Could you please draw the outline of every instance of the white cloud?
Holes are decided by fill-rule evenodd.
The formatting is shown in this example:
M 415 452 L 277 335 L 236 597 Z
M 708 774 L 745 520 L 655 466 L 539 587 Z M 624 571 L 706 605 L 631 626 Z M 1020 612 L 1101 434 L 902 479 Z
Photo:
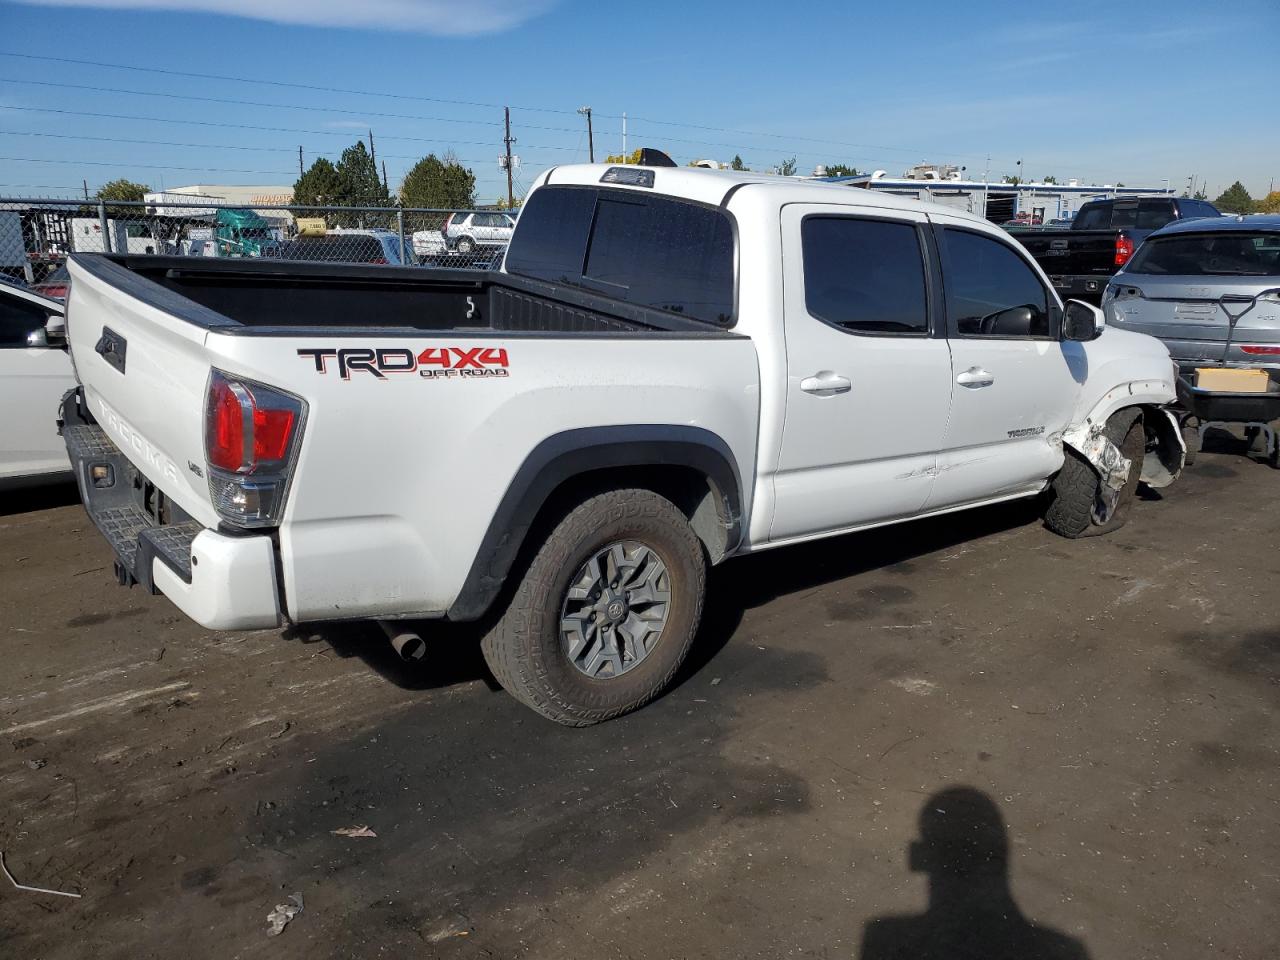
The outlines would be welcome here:
M 127 10 L 179 11 L 225 15 L 296 25 L 384 30 L 401 30 L 444 35 L 464 35 L 497 32 L 515 27 L 548 9 L 557 0 L 364 0 L 358 3 L 351 0 L 20 0 L 33 5 L 68 7 L 86 7 Z

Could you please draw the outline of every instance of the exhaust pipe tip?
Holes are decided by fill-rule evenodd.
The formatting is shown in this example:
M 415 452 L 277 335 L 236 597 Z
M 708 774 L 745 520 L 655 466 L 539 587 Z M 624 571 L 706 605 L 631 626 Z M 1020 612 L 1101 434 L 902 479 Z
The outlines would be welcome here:
M 401 625 L 386 621 L 379 621 L 379 625 L 387 636 L 392 646 L 403 661 L 410 662 L 420 661 L 425 658 L 426 650 L 426 643 L 417 632 L 403 628 Z
M 391 638 L 392 645 L 403 661 L 419 661 L 425 658 L 426 651 L 426 644 L 419 635 L 412 633 L 403 633 Z

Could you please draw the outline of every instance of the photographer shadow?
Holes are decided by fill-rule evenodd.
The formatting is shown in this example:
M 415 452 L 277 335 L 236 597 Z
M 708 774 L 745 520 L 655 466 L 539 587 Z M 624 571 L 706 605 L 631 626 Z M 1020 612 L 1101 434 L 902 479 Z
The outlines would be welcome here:
M 866 926 L 859 960 L 1089 960 L 1083 942 L 1024 917 L 1009 888 L 1007 830 L 999 809 L 987 794 L 969 787 L 951 787 L 931 796 L 919 814 L 920 838 L 909 846 L 909 868 L 928 875 L 929 895 L 927 911 L 916 915 L 894 915 L 871 919 Z

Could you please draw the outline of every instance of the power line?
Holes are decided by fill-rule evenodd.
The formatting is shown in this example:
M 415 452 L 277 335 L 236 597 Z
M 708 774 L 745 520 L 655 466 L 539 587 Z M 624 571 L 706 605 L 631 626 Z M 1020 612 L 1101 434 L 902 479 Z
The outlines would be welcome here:
M 356 116 L 409 120 L 420 122 L 437 122 L 489 126 L 501 126 L 499 122 L 452 118 L 430 117 L 338 108 L 241 100 L 228 98 L 208 97 L 189 94 L 175 94 L 157 91 L 133 90 L 63 82 L 0 77 L 0 82 L 137 96 L 141 96 L 238 106 L 247 106 L 272 109 L 289 109 L 325 113 L 338 113 Z
M 0 157 L 0 162 L 48 163 L 56 164 L 104 166 L 131 169 L 171 170 L 189 172 L 229 173 L 280 176 L 293 176 L 290 171 L 272 171 L 219 168 L 208 168 L 143 164 L 128 162 L 52 159 L 6 157 Z
M 208 149 L 220 149 L 293 154 L 297 150 L 297 146 L 275 147 L 204 143 L 192 143 L 131 138 L 24 131 L 0 131 L 0 136 L 23 136 L 111 143 Z M 399 155 L 379 153 L 386 159 L 411 160 L 416 161 L 423 158 L 417 155 Z M 334 153 L 306 146 L 306 152 L 318 157 L 332 157 Z M 453 141 L 431 141 L 442 143 L 461 143 L 469 145 L 490 146 L 487 142 Z M 482 164 L 490 161 L 458 158 L 458 162 Z M 535 147 L 535 149 L 571 149 L 566 147 Z M 395 139 L 386 136 L 379 139 Z
M 268 79 L 260 77 L 249 78 L 181 71 L 167 69 L 89 60 L 28 54 L 9 51 L 0 51 L 0 56 L 30 60 L 127 70 L 162 75 L 253 84 L 259 86 L 272 86 L 319 92 L 381 97 L 394 99 L 493 109 L 502 109 L 503 105 L 489 103 L 364 90 L 332 87 Z M 558 114 L 573 115 L 574 110 L 526 106 L 515 106 L 520 110 Z

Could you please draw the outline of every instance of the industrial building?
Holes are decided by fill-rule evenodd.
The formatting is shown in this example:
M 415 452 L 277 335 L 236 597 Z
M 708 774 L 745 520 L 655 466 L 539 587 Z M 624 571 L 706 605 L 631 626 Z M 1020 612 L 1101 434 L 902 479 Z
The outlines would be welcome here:
M 1083 184 L 1074 178 L 1063 183 L 1026 182 L 1017 184 L 962 179 L 962 167 L 919 165 L 900 177 L 890 177 L 882 170 L 863 175 L 818 178 L 857 188 L 877 190 L 940 204 L 982 216 L 996 224 L 1019 220 L 1029 223 L 1048 223 L 1053 220 L 1070 220 L 1084 203 L 1099 199 L 1146 196 L 1174 196 L 1174 191 L 1168 186 L 1144 186 Z

